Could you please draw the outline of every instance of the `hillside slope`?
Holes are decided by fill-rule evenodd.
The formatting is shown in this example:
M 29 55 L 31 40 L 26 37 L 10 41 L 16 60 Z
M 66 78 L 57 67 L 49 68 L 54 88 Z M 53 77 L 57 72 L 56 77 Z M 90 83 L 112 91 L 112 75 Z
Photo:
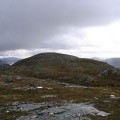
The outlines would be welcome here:
M 15 72 L 29 76 L 40 78 L 49 79 L 55 80 L 63 82 L 78 84 L 91 86 L 92 85 L 97 86 L 110 85 L 114 86 L 119 84 L 119 71 L 111 66 L 103 62 L 98 61 L 90 59 L 79 58 L 74 56 L 56 53 L 43 53 L 36 55 L 26 59 L 21 60 L 14 64 L 13 67 L 14 72 Z

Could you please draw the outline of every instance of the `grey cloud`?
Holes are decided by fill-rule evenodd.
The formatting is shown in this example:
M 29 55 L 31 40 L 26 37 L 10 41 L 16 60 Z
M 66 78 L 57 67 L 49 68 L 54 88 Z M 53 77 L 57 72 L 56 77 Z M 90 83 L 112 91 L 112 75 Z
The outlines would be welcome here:
M 98 25 L 107 24 L 113 20 L 119 19 L 120 15 L 120 1 L 118 0 L 64 0 L 1 0 L 0 3 L 0 49 L 1 51 L 8 50 L 20 49 L 45 48 L 50 48 L 55 49 L 59 48 L 66 49 L 70 47 L 65 41 L 56 40 L 52 40 L 53 36 L 64 33 L 68 28 L 72 26 L 75 27 L 84 27 Z M 66 29 L 61 29 L 63 27 Z

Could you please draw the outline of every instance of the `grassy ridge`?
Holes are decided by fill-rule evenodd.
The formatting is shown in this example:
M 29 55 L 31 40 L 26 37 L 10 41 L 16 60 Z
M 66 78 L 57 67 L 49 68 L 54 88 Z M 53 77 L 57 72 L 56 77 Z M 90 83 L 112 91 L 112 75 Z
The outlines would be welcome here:
M 63 54 L 55 53 L 42 53 L 20 61 L 14 64 L 13 67 L 13 71 L 19 73 L 29 76 L 46 79 L 52 79 L 63 82 L 78 84 L 90 86 L 119 86 L 120 82 L 119 75 L 120 77 L 119 71 L 111 66 L 103 62 L 97 61 L 96 60 L 80 58 L 73 56 Z

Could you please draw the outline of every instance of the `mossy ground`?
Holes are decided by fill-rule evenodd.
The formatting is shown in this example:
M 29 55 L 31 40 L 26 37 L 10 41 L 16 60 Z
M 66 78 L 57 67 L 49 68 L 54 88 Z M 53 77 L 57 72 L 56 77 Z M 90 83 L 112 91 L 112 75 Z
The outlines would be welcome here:
M 6 108 L 8 104 L 18 101 L 21 102 L 27 101 L 40 103 L 43 102 L 54 102 L 71 101 L 79 103 L 82 102 L 88 102 L 94 104 L 99 109 L 106 112 L 110 113 L 109 117 L 89 116 L 93 119 L 91 120 L 120 120 L 120 88 L 110 87 L 88 87 L 72 86 L 68 84 L 65 84 L 53 81 L 48 79 L 48 80 L 32 78 L 27 77 L 23 77 L 19 80 L 16 79 L 16 76 L 12 76 L 12 82 L 7 84 L 4 83 L 3 79 L 0 80 L 0 105 L 1 107 L 6 106 Z M 19 116 L 26 114 L 28 113 L 16 112 L 8 112 L 10 113 L 2 112 L 0 114 L 0 120 L 14 120 Z M 23 89 L 28 87 L 29 88 L 31 84 L 34 84 L 36 86 L 40 86 L 44 88 L 36 89 L 28 89 L 30 90 Z M 44 97 L 42 96 L 47 96 L 45 95 L 54 95 L 57 97 Z M 110 95 L 114 95 L 117 97 L 115 98 L 110 98 Z

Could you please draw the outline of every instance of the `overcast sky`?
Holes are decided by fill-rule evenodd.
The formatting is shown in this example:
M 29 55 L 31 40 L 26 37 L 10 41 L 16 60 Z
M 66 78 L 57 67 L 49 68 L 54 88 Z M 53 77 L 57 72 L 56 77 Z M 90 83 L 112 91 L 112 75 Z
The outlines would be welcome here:
M 98 57 L 102 58 L 113 57 L 120 57 L 120 0 L 0 0 L 0 56 L 9 56 L 26 57 L 42 52 L 57 52 L 66 53 L 74 55 L 81 57 Z

